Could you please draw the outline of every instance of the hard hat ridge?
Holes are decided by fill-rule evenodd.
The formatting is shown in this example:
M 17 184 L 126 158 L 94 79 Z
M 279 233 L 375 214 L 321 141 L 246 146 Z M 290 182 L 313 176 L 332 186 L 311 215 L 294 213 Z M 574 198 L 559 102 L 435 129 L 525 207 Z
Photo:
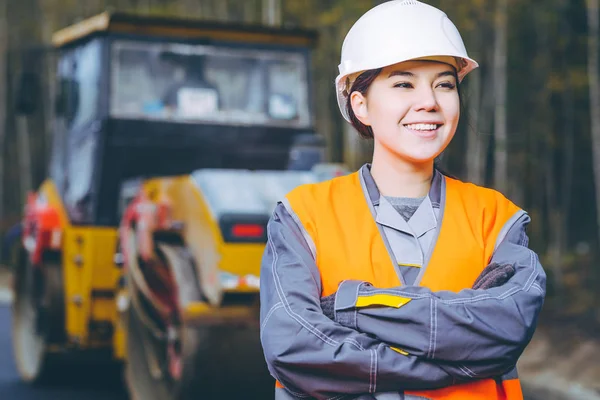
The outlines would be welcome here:
M 350 121 L 346 108 L 346 101 L 351 84 L 359 74 L 367 70 L 381 68 L 408 60 L 427 59 L 449 63 L 456 68 L 459 81 L 467 74 L 478 66 L 477 62 L 469 57 L 458 30 L 443 11 L 417 0 L 391 0 L 374 7 L 361 16 L 350 29 L 343 42 L 341 52 L 341 59 L 338 66 L 339 74 L 336 79 L 336 88 L 339 108 L 345 119 Z

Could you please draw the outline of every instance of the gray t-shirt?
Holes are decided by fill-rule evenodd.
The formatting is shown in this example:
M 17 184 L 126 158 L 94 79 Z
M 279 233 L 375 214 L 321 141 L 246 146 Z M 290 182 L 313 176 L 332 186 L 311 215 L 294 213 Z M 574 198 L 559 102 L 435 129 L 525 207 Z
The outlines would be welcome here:
M 389 201 L 391 205 L 395 208 L 406 221 L 408 221 L 416 211 L 426 196 L 417 198 L 401 197 L 392 197 L 386 196 L 385 198 Z

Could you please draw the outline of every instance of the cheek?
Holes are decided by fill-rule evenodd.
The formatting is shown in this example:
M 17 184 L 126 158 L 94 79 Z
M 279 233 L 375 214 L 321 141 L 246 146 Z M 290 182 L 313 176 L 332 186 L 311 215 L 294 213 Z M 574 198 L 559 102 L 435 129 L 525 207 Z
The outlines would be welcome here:
M 457 95 L 450 97 L 450 96 L 440 99 L 439 103 L 445 120 L 447 124 L 452 124 L 457 125 L 460 115 L 460 102 Z
M 397 125 L 398 122 L 402 117 L 408 111 L 407 107 L 403 106 L 403 101 L 395 96 L 388 94 L 378 96 L 376 102 L 369 103 L 369 115 L 374 126 L 378 125 L 382 127 L 392 124 Z

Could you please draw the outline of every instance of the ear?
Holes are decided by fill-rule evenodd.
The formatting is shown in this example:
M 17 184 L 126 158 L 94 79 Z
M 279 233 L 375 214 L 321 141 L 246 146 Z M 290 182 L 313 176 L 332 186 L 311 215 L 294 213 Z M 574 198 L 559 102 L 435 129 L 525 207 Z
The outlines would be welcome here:
M 370 125 L 368 116 L 367 99 L 363 94 L 357 91 L 351 93 L 350 101 L 353 111 L 358 120 L 365 125 L 368 126 Z

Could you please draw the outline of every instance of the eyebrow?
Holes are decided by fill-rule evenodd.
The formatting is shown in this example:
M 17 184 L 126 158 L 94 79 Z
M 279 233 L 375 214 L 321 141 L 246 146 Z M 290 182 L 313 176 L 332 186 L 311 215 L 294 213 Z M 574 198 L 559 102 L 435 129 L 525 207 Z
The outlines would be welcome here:
M 388 77 L 389 78 L 396 76 L 404 76 L 414 78 L 415 76 L 416 75 L 411 72 L 398 70 L 395 70 L 390 73 Z M 447 70 L 437 74 L 436 77 L 437 78 L 445 76 L 450 76 L 455 77 L 455 73 L 453 71 Z

